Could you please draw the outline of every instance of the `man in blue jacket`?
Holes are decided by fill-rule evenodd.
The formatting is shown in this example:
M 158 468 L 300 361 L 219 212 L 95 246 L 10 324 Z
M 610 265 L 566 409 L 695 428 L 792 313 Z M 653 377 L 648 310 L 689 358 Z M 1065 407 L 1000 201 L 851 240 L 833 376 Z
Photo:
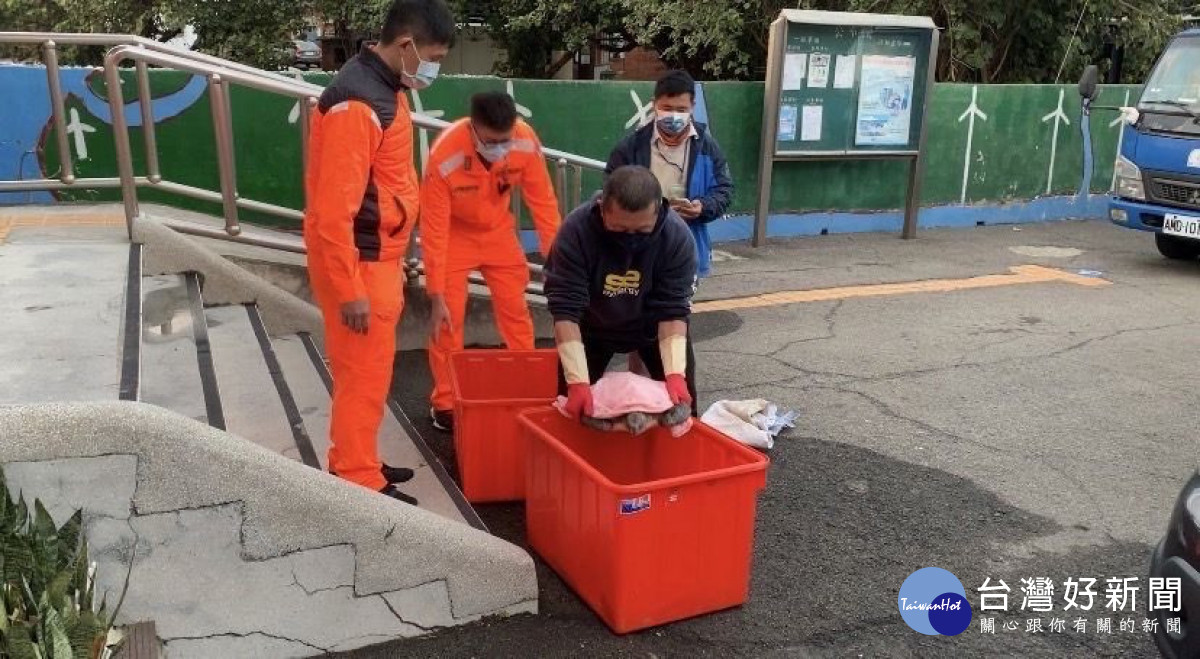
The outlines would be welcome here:
M 696 244 L 698 276 L 705 277 L 711 272 L 711 243 L 706 224 L 724 215 L 732 199 L 734 186 L 725 157 L 707 127 L 693 120 L 695 82 L 687 72 L 676 70 L 667 73 L 657 81 L 654 96 L 655 120 L 624 138 L 611 153 L 606 168 L 606 176 L 623 165 L 639 165 L 653 172 L 671 206 L 689 226 Z
M 563 223 L 546 262 L 544 292 L 555 323 L 555 336 L 560 359 L 559 393 L 567 395 L 567 411 L 576 417 L 592 414 L 591 385 L 601 377 L 615 354 L 637 353 L 652 378 L 664 382 L 673 403 L 690 405 L 696 414 L 693 352 L 687 329 L 696 277 L 696 251 L 691 233 L 678 215 L 663 202 L 660 185 L 648 169 L 636 165 L 617 168 L 607 179 L 601 195 L 572 212 Z

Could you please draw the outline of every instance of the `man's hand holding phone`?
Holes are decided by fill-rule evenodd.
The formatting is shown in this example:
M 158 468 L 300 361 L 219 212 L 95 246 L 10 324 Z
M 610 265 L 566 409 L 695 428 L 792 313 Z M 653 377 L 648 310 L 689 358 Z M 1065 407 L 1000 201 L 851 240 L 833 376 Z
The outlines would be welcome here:
M 679 198 L 668 199 L 669 204 L 684 220 L 690 220 L 698 218 L 703 211 L 703 207 L 701 202 L 697 200 L 691 200 Z

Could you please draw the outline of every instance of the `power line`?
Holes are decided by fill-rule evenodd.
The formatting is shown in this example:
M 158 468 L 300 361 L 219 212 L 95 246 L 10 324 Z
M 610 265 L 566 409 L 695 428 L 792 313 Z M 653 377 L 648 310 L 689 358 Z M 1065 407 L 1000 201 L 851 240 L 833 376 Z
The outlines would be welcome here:
M 1054 84 L 1058 84 L 1070 54 L 1087 8 L 1091 0 L 1085 0 L 1083 8 L 1082 8 L 1066 52 L 1061 63 Z

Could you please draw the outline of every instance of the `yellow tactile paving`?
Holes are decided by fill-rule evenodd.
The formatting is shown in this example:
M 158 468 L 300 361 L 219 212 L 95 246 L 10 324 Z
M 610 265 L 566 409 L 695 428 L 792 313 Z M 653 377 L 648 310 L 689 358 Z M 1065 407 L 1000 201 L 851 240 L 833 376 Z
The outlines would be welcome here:
M 1106 286 L 1112 283 L 1101 278 L 1082 276 L 1058 269 L 1034 265 L 1022 265 L 1009 268 L 1011 274 L 994 274 L 961 279 L 944 279 L 806 290 L 785 291 L 745 297 L 700 302 L 693 305 L 693 312 L 697 313 L 846 299 L 851 298 L 884 296 L 919 293 L 939 293 L 973 289 L 1035 283 L 1064 282 L 1089 287 Z
M 5 208 L 0 206 L 0 245 L 4 242 L 13 229 L 25 227 L 119 226 L 125 224 L 122 212 L 105 209 L 49 207 L 43 208 L 19 207 Z

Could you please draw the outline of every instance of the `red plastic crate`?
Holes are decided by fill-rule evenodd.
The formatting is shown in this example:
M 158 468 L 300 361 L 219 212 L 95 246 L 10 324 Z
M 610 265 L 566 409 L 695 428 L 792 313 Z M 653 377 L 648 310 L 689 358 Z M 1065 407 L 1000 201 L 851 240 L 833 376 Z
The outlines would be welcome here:
M 463 351 L 451 355 L 452 385 L 454 397 L 454 440 L 460 479 L 464 495 L 472 503 L 522 500 L 525 488 L 525 441 L 518 418 L 519 412 L 529 407 L 544 406 L 553 401 L 557 394 L 558 356 L 554 349 L 521 351 L 488 349 Z
M 578 593 L 615 633 L 625 633 L 743 604 L 748 596 L 757 494 L 765 486 L 768 458 L 697 421 L 691 431 L 678 439 L 662 428 L 640 436 L 592 431 L 548 408 L 523 412 L 520 418 L 527 435 L 526 513 L 527 533 L 531 547 Z

